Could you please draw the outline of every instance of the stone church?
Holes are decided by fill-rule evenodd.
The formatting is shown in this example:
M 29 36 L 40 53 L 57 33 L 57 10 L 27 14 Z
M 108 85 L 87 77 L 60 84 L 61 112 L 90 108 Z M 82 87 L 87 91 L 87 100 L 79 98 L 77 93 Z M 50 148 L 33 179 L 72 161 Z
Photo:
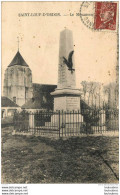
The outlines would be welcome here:
M 18 51 L 13 59 L 5 71 L 4 80 L 4 84 L 3 93 L 5 97 L 7 97 L 12 100 L 12 101 L 20 106 L 21 106 L 30 99 L 32 98 L 32 73 L 28 65 L 25 61 L 21 55 L 19 51 Z
M 19 51 L 19 49 L 11 62 L 5 71 L 4 77 L 3 96 L 8 98 L 23 109 L 30 109 L 34 110 L 41 109 L 48 109 L 46 108 L 52 109 L 53 107 L 53 97 L 49 94 L 53 91 L 54 91 L 57 86 L 56 85 L 42 84 L 38 84 L 32 83 L 32 72 L 28 65 L 23 58 Z

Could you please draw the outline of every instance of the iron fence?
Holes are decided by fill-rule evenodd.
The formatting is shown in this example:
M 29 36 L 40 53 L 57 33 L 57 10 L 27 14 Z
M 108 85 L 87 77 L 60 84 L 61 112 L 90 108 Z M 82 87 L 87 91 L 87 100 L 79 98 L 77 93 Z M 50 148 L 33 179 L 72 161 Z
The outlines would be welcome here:
M 28 131 L 29 125 L 29 113 L 24 111 L 20 112 L 16 111 L 14 113 L 13 119 L 14 129 L 17 131 Z
M 119 111 L 115 109 L 114 110 L 96 109 L 90 109 L 86 108 L 88 109 L 83 109 L 80 111 L 55 111 L 57 112 L 51 111 L 42 111 L 33 113 L 31 112 L 22 111 L 21 113 L 15 112 L 13 122 L 14 120 L 14 128 L 16 131 L 20 131 L 29 132 L 33 134 L 52 136 L 62 137 L 67 136 L 76 136 L 82 134 L 89 134 L 100 133 L 110 131 L 115 131 L 119 129 L 119 124 L 118 117 Z

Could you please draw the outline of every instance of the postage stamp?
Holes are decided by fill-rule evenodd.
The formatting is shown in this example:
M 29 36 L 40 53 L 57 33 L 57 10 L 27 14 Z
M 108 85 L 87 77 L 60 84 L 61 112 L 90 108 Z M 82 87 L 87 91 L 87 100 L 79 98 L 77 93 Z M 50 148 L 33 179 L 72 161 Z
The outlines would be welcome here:
M 100 30 L 110 30 L 115 31 L 117 28 L 117 22 L 116 18 L 117 12 L 117 3 L 115 2 L 84 2 L 81 4 L 80 11 L 80 16 L 81 20 L 84 24 L 85 25 L 89 28 L 93 30 L 99 31 Z
M 107 2 L 95 2 L 95 17 L 94 28 L 97 29 L 103 29 L 116 30 L 116 19 L 117 7 L 117 3 Z

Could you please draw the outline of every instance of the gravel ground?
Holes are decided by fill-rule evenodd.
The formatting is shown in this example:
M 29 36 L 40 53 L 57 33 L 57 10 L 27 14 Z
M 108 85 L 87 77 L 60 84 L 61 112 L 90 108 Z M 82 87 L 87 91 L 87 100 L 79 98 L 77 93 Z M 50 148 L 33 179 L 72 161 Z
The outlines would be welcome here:
M 77 137 L 70 138 L 65 140 L 61 139 L 56 140 L 42 137 L 32 137 L 20 136 L 12 136 L 13 127 L 2 128 L 2 183 L 118 183 L 119 165 L 119 138 L 114 136 L 114 137 L 101 136 Z

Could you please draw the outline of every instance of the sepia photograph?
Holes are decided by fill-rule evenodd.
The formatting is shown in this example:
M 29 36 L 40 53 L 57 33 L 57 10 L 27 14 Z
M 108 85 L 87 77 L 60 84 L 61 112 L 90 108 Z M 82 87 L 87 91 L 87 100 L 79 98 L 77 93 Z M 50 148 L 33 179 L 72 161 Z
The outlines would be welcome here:
M 76 1 L 61 2 L 57 1 L 51 2 L 7 1 L 1 2 L 1 52 L 2 62 L 1 89 L 1 183 L 4 184 L 92 184 L 119 184 L 119 23 L 118 18 L 119 7 L 119 2 L 111 1 Z

